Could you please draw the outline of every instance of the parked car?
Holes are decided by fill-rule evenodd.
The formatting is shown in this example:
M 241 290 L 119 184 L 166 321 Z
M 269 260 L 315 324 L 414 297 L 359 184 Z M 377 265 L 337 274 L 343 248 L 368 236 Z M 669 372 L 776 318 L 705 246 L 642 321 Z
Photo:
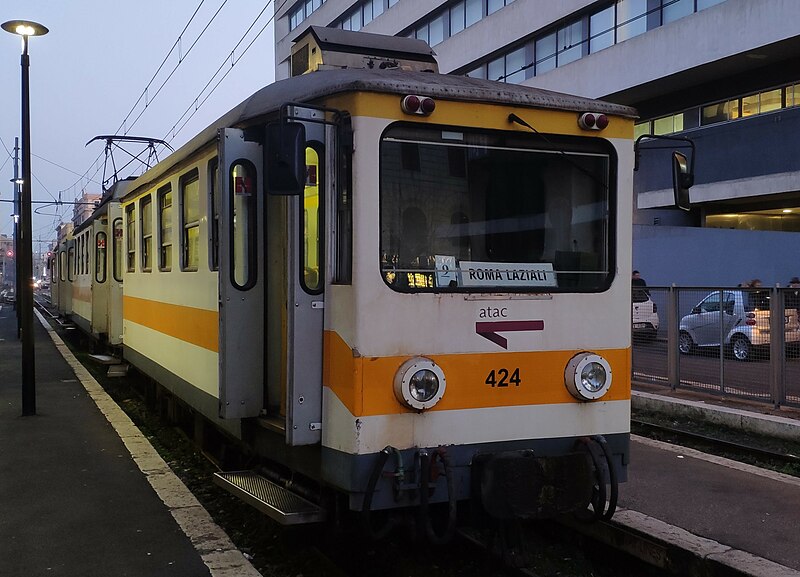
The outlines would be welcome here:
M 768 348 L 770 341 L 770 297 L 768 291 L 747 291 L 731 290 L 711 292 L 693 308 L 691 312 L 681 319 L 679 327 L 679 351 L 684 354 L 689 354 L 697 347 L 719 347 L 720 335 L 724 335 L 724 344 L 735 358 L 742 361 L 752 360 L 755 348 Z M 796 308 L 785 308 L 785 340 L 787 344 L 800 342 L 800 325 Z M 768 356 L 768 350 L 764 350 L 759 356 L 764 359 Z
M 634 340 L 654 340 L 657 334 L 659 326 L 659 318 L 657 310 L 657 305 L 651 300 L 648 290 L 637 287 L 633 287 L 632 296 L 632 331 Z
M 8 288 L 0 290 L 0 302 L 4 302 L 10 304 L 16 301 L 15 289 L 13 288 Z

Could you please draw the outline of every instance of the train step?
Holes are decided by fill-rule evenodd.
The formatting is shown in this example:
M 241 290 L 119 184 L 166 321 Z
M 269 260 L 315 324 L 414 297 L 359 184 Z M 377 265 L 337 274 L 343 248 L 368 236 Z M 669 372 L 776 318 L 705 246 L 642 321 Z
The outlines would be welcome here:
M 245 501 L 281 524 L 286 525 L 295 525 L 321 522 L 325 520 L 325 510 L 320 506 L 252 471 L 238 471 L 214 473 L 214 482 L 221 487 Z

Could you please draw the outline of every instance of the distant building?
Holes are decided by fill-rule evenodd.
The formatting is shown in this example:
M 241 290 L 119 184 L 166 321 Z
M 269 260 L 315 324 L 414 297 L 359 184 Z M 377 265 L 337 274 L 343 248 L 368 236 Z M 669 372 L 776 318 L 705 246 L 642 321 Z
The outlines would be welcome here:
M 94 210 L 99 205 L 102 194 L 83 192 L 81 196 L 75 201 L 76 203 L 73 207 L 73 216 L 72 221 L 75 227 L 79 226 L 91 216 Z

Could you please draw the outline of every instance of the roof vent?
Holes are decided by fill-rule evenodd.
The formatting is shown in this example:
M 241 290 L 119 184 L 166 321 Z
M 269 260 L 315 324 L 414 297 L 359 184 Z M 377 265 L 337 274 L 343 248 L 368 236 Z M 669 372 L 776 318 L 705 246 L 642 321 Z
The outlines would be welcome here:
M 417 39 L 343 30 L 338 28 L 310 26 L 294 41 L 291 58 L 291 69 L 292 77 L 318 70 L 350 68 L 361 69 L 399 69 L 411 71 L 438 72 L 438 65 L 435 59 L 435 54 L 427 43 Z

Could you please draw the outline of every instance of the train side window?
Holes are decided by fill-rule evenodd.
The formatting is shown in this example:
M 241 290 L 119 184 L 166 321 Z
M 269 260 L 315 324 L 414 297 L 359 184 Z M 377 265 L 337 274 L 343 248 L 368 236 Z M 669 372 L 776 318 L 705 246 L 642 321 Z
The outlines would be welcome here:
M 149 194 L 140 200 L 140 206 L 141 231 L 142 253 L 142 272 L 150 272 L 152 269 L 153 231 L 152 206 L 152 198 Z
M 113 231 L 112 260 L 112 271 L 114 280 L 118 282 L 122 282 L 123 262 L 123 222 L 122 218 L 115 218 L 112 225 Z
M 132 204 L 126 208 L 126 224 L 127 244 L 126 248 L 127 254 L 127 262 L 126 264 L 128 272 L 135 272 L 136 252 L 136 240 L 135 231 L 136 227 L 135 216 L 135 206 Z
M 67 270 L 66 261 L 66 252 L 62 250 L 58 253 L 59 262 L 58 266 L 59 272 L 59 280 L 63 282 L 66 280 L 66 268 Z
M 74 281 L 76 260 L 75 257 L 75 247 L 71 246 L 68 250 L 67 274 L 68 276 L 67 280 L 70 282 Z
M 256 195 L 257 187 L 255 166 L 247 160 L 239 160 L 231 166 L 230 177 L 230 184 L 232 193 L 230 197 L 231 207 L 230 213 L 231 217 L 230 227 L 231 235 L 231 283 L 240 290 L 246 290 L 254 286 L 257 279 L 255 262 L 256 256 L 255 244 L 256 234 Z
M 302 248 L 302 266 L 301 283 L 305 290 L 313 295 L 321 292 L 323 284 L 321 269 L 322 254 L 320 232 L 321 210 L 321 197 L 320 188 L 321 184 L 319 154 L 313 147 L 306 147 L 306 160 L 307 174 L 304 192 L 302 218 L 303 241 Z
M 220 200 L 218 192 L 219 166 L 218 158 L 214 158 L 209 162 L 208 169 L 209 212 L 209 266 L 210 270 L 215 271 L 219 270 L 219 233 L 221 214 Z
M 171 185 L 166 185 L 158 190 L 159 214 L 158 212 L 159 240 L 160 245 L 159 254 L 159 269 L 162 271 L 171 271 L 173 238 L 172 211 L 172 202 Z
M 199 259 L 199 223 L 200 219 L 199 182 L 198 172 L 196 169 L 181 177 L 180 182 L 181 224 L 181 268 L 185 271 L 197 271 Z
M 107 251 L 107 234 L 101 231 L 96 234 L 95 243 L 95 281 L 98 283 L 103 283 L 106 281 L 107 269 L 106 259 Z

